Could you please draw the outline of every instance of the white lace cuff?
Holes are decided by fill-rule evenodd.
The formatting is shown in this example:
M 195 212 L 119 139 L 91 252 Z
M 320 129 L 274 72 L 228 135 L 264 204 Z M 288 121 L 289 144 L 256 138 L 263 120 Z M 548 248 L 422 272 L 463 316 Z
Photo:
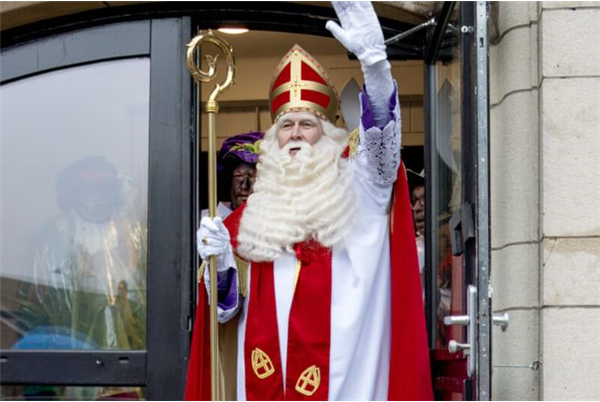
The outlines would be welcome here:
M 372 127 L 365 131 L 361 121 L 359 143 L 355 159 L 355 169 L 368 181 L 384 185 L 390 185 L 394 183 L 400 162 L 401 127 L 399 103 L 397 102 L 393 113 L 393 117 L 386 125 L 383 129 L 376 127 Z

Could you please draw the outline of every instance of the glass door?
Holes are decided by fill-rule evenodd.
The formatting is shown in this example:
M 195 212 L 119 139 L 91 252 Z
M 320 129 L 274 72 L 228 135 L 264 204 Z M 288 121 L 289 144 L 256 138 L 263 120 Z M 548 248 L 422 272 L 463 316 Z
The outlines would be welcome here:
M 189 344 L 188 320 L 191 261 L 191 177 L 190 108 L 189 75 L 185 70 L 183 38 L 189 36 L 188 19 L 162 19 L 94 26 L 42 38 L 2 49 L 1 80 L 1 258 L 0 273 L 1 303 L 0 362 L 2 399 L 123 399 L 181 399 Z
M 470 2 L 462 3 L 446 2 L 440 14 L 436 28 L 432 32 L 426 55 L 426 95 L 428 112 L 426 134 L 426 199 L 424 208 L 426 217 L 425 246 L 426 253 L 426 303 L 435 395 L 439 400 L 489 400 L 490 315 L 489 286 L 489 176 L 488 168 L 487 33 L 487 4 Z

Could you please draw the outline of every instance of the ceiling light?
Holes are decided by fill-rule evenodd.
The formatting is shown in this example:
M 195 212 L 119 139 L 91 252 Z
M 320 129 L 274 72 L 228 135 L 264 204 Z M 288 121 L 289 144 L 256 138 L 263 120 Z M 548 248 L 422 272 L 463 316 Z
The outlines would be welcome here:
M 230 28 L 224 27 L 226 28 L 219 28 L 218 31 L 227 34 L 241 34 L 245 33 L 249 31 L 247 28 L 242 28 L 236 27 L 238 28 L 228 27 Z

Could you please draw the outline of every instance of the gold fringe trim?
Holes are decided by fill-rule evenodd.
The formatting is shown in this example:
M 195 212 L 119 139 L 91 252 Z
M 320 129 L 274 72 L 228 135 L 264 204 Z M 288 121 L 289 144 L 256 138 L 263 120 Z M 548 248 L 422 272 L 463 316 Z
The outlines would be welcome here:
M 238 292 L 244 297 L 248 297 L 248 272 L 249 262 L 241 258 L 236 255 L 234 255 L 237 267 L 238 273 L 238 283 L 239 287 Z
M 242 296 L 247 297 L 248 293 L 248 271 L 249 263 L 246 261 L 234 255 L 237 267 L 238 272 L 238 276 L 239 292 Z M 203 278 L 207 263 L 204 259 L 198 268 L 197 273 L 197 282 L 200 283 Z
M 204 272 L 206 268 L 206 262 L 207 261 L 203 260 L 197 270 L 197 282 L 200 283 L 204 276 Z
M 296 269 L 294 281 L 293 289 L 294 295 L 295 293 L 295 292 L 300 274 L 301 268 L 302 268 L 302 264 L 301 260 L 298 260 L 296 265 Z
M 356 128 L 356 129 L 349 133 L 348 137 L 349 157 L 352 161 L 353 160 L 358 148 L 359 142 L 359 128 Z

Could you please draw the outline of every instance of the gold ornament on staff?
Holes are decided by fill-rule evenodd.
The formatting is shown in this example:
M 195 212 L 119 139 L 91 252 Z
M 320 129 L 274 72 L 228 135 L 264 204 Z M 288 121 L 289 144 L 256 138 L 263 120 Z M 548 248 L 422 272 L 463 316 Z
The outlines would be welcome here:
M 235 74 L 235 63 L 232 47 L 222 38 L 210 30 L 200 32 L 186 46 L 187 50 L 186 63 L 192 77 L 199 86 L 201 82 L 209 82 L 216 77 L 216 64 L 218 56 L 205 55 L 209 68 L 208 72 L 204 72 L 197 64 L 196 50 L 200 48 L 201 44 L 206 42 L 216 45 L 224 55 L 227 67 L 227 72 L 225 80 L 222 84 L 217 83 L 206 104 L 205 109 L 208 115 L 208 137 L 209 209 L 209 215 L 212 219 L 217 216 L 216 139 L 215 119 L 219 109 L 217 99 L 220 94 L 232 85 Z M 219 401 L 219 376 L 217 295 L 217 256 L 210 256 L 209 261 L 210 289 L 210 327 L 211 349 L 211 396 L 213 401 Z

